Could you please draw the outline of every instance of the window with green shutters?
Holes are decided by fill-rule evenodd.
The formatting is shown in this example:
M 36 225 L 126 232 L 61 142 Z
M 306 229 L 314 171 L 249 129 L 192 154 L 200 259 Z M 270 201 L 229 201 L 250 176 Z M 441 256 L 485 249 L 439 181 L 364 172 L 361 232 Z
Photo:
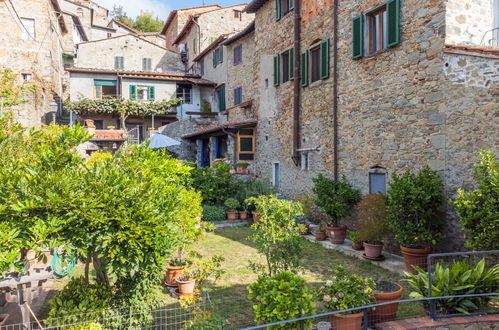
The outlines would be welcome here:
M 329 39 L 328 39 L 321 41 L 320 48 L 320 57 L 321 55 L 320 64 L 320 77 L 321 79 L 325 79 L 329 78 L 330 60 L 330 43 Z
M 120 69 L 124 69 L 124 57 L 122 56 L 115 56 L 115 69 L 122 70 Z
M 129 88 L 129 95 L 131 100 L 135 100 L 136 98 L 136 85 L 130 85 Z
M 223 63 L 223 46 L 216 48 L 213 52 L 213 66 L 214 68 L 218 66 L 219 64 Z
M 149 88 L 149 92 L 148 99 L 150 100 L 154 100 L 155 98 L 155 86 L 150 86 Z
M 356 59 L 362 58 L 364 54 L 364 15 L 359 15 L 354 17 L 352 23 L 352 46 L 353 58 Z
M 294 78 L 294 48 L 291 48 L 278 55 L 274 56 L 273 64 L 274 86 L 277 86 L 286 82 Z
M 283 17 L 294 9 L 294 1 L 296 0 L 275 0 L 275 19 L 278 21 Z
M 330 39 L 325 39 L 314 45 L 303 53 L 301 55 L 300 71 L 301 79 L 301 86 L 305 87 L 306 86 L 317 81 L 328 79 L 330 74 Z
M 226 102 L 225 89 L 225 85 L 221 86 L 216 90 L 216 91 L 218 103 L 218 107 L 219 111 L 223 111 L 226 110 Z

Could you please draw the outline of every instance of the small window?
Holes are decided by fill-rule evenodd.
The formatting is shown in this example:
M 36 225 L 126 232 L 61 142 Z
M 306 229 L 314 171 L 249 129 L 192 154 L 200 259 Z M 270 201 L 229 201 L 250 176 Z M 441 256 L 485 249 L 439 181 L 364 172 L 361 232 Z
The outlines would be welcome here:
M 290 58 L 289 53 L 288 51 L 281 54 L 281 71 L 282 75 L 281 76 L 281 82 L 284 83 L 290 80 L 289 73 L 290 75 Z
M 176 97 L 182 99 L 184 104 L 192 104 L 192 85 L 186 84 L 177 84 Z
M 311 49 L 310 52 L 310 80 L 312 83 L 316 81 L 320 80 L 320 62 L 321 58 L 320 53 L 320 47 L 318 46 L 316 47 Z
M 214 50 L 213 55 L 213 66 L 214 68 L 218 66 L 219 64 L 223 63 L 223 47 L 221 46 Z
M 279 20 L 288 13 L 294 9 L 294 0 L 276 0 L 276 10 L 275 17 L 276 15 L 276 20 Z
M 242 87 L 240 86 L 234 89 L 234 105 L 236 105 L 242 103 Z
M 23 82 L 27 82 L 32 80 L 32 75 L 27 73 L 21 73 L 21 78 Z
M 386 193 L 386 173 L 369 173 L 369 193 L 372 194 L 382 193 Z
M 277 188 L 279 187 L 280 183 L 280 164 L 276 162 L 277 163 L 273 163 L 272 172 L 272 185 Z
M 238 64 L 242 63 L 242 45 L 239 45 L 235 47 L 233 51 L 234 63 L 234 65 L 238 65 Z
M 31 18 L 21 18 L 22 30 L 23 28 L 22 34 L 22 38 L 25 40 L 35 40 L 35 20 Z
M 124 57 L 122 56 L 115 56 L 115 69 L 121 70 L 124 69 Z
M 78 8 L 77 8 L 76 12 L 79 17 L 83 17 L 84 13 L 82 8 L 80 7 Z
M 367 14 L 366 15 L 366 22 L 365 22 L 367 34 L 367 54 L 374 54 L 387 47 L 385 36 L 386 9 L 386 5 L 381 7 Z
M 95 128 L 99 130 L 105 129 L 104 128 L 104 124 L 103 120 L 94 120 Z
M 112 33 L 107 33 L 107 38 L 111 38 L 112 37 Z
M 254 160 L 255 147 L 254 134 L 254 129 L 249 128 L 247 129 L 240 129 L 238 132 L 238 160 L 243 161 Z
M 309 157 L 308 153 L 302 153 L 301 156 L 301 169 L 304 170 L 308 170 L 309 166 Z
M 143 58 L 142 61 L 142 67 L 143 71 L 151 71 L 152 69 L 152 59 L 150 58 Z
M 149 88 L 146 86 L 137 86 L 136 91 L 137 94 L 136 99 L 139 100 L 148 100 Z
M 238 10 L 234 10 L 233 13 L 234 11 L 234 18 L 240 18 L 238 19 L 242 18 L 242 11 Z

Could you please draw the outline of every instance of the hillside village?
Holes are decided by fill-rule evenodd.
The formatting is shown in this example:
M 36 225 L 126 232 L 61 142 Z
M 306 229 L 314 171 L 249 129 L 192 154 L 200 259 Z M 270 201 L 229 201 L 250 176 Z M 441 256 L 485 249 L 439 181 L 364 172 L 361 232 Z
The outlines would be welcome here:
M 338 182 L 347 182 L 362 195 L 386 194 L 395 174 L 423 171 L 427 167 L 442 179 L 442 207 L 440 211 L 446 225 L 445 238 L 435 245 L 440 252 L 462 251 L 465 244 L 458 213 L 448 200 L 456 198 L 458 189 L 475 187 L 473 165 L 478 163 L 481 149 L 497 153 L 499 142 L 499 0 L 257 0 L 225 7 L 215 4 L 171 10 L 159 32 L 140 32 L 110 17 L 110 10 L 90 0 L 0 0 L 0 69 L 10 69 L 18 78 L 18 84 L 33 86 L 25 102 L 11 108 L 15 121 L 26 128 L 55 124 L 73 127 L 80 124 L 92 137 L 76 149 L 86 158 L 97 152 L 117 154 L 133 145 L 146 144 L 149 139 L 159 134 L 178 141 L 167 148 L 168 153 L 199 168 L 214 168 L 221 163 L 228 164 L 237 181 L 266 179 L 280 198 L 299 200 L 317 191 L 317 177 L 324 176 Z M 387 251 L 397 254 L 398 246 L 385 243 Z

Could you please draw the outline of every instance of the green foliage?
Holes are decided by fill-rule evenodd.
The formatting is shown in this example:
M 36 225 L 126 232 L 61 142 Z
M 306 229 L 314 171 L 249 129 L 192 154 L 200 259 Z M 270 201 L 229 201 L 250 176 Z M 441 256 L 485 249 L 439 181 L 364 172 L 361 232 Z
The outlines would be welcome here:
M 212 111 L 211 105 L 207 99 L 203 98 L 202 97 L 200 106 L 201 112 L 203 112 L 208 113 Z
M 230 212 L 236 212 L 240 206 L 240 204 L 238 200 L 234 198 L 228 198 L 224 203 L 224 204 Z
M 132 27 L 137 30 L 141 32 L 157 32 L 161 31 L 162 27 L 163 27 L 164 23 L 163 21 L 157 18 L 153 18 L 153 12 L 141 12 L 141 14 L 137 16 L 134 23 Z
M 103 327 L 99 324 L 101 323 L 93 322 L 90 322 L 86 323 L 78 325 L 73 325 L 69 327 L 69 330 L 101 330 L 102 328 Z
M 292 270 L 298 267 L 303 254 L 303 239 L 300 234 L 305 230 L 304 226 L 296 223 L 296 218 L 302 214 L 301 204 L 285 200 L 281 200 L 275 195 L 271 195 L 265 196 L 263 195 L 257 198 L 253 197 L 246 202 L 255 205 L 260 218 L 259 222 L 252 225 L 254 233 L 248 238 L 256 243 L 258 252 L 264 255 L 266 260 L 266 268 L 259 264 L 252 264 L 252 268 L 258 272 L 265 273 L 271 276 L 279 272 L 284 271 Z
M 247 298 L 257 303 L 252 307 L 255 313 L 255 321 L 261 324 L 287 320 L 304 316 L 315 315 L 315 309 L 313 303 L 313 297 L 303 278 L 296 275 L 291 272 L 281 272 L 271 277 L 260 276 L 256 282 L 248 286 L 249 297 Z M 294 322 L 281 325 L 268 327 L 268 329 L 290 329 L 299 328 L 300 322 Z M 312 324 L 311 319 L 304 322 L 306 329 L 310 328 Z
M 347 236 L 354 244 L 358 244 L 363 242 L 362 241 L 360 237 L 360 233 L 357 231 L 350 231 Z
M 239 162 L 235 164 L 235 167 L 240 167 L 247 168 L 250 164 L 246 162 Z
M 275 194 L 276 190 L 271 184 L 268 179 L 262 178 L 256 178 L 258 179 L 253 179 L 246 182 L 241 182 L 237 190 L 236 197 L 246 211 L 252 211 L 255 209 L 251 206 L 244 202 L 251 197 L 258 197 L 264 195 L 268 195 Z
M 220 205 L 224 203 L 226 199 L 233 197 L 237 191 L 237 185 L 230 171 L 230 165 L 225 163 L 218 163 L 211 167 L 201 167 L 197 168 L 192 171 L 192 184 L 195 189 L 200 192 L 204 203 L 212 205 Z
M 458 190 L 458 195 L 455 200 L 450 201 L 459 214 L 467 240 L 465 244 L 469 248 L 477 250 L 492 250 L 499 249 L 499 166 L 495 161 L 493 151 L 480 150 L 480 161 L 474 167 L 473 176 L 478 186 L 476 190 L 469 192 Z
M 368 194 L 363 197 L 361 201 L 357 206 L 357 213 L 359 224 L 359 237 L 361 241 L 366 241 L 371 244 L 381 244 L 388 232 L 386 221 L 386 211 L 383 199 L 380 194 Z
M 187 326 L 186 330 L 216 330 L 225 329 L 229 327 L 229 322 L 220 315 L 216 314 L 206 313 L 205 317 L 193 321 Z
M 363 278 L 359 275 L 347 273 L 343 266 L 337 266 L 334 271 L 332 276 L 326 282 L 324 286 L 322 286 L 316 290 L 316 295 L 318 302 L 322 303 L 327 310 L 332 311 L 342 310 L 352 308 L 373 304 L 375 301 L 373 297 L 374 290 L 376 285 L 373 279 L 369 278 Z M 350 314 L 359 313 L 361 310 L 342 313 L 343 314 Z
M 222 221 L 226 219 L 226 212 L 224 207 L 219 206 L 203 205 L 203 220 L 206 221 L 211 222 L 218 221 Z
M 442 231 L 444 223 L 439 214 L 442 207 L 443 199 L 443 183 L 438 173 L 427 166 L 420 173 L 416 174 L 409 171 L 399 176 L 394 172 L 388 189 L 387 194 L 383 196 L 388 216 L 387 217 L 388 225 L 395 235 L 395 239 L 403 246 L 411 248 L 419 248 L 424 247 L 429 244 L 435 244 L 444 237 Z
M 8 68 L 4 70 L 0 71 L 0 103 L 6 108 L 17 105 L 22 104 L 27 102 L 26 94 L 35 91 L 35 87 L 31 83 L 19 85 L 18 82 L 18 75 Z M 0 113 L 0 118 L 2 115 Z
M 485 259 L 481 259 L 474 267 L 465 260 L 448 264 L 438 262 L 432 275 L 432 297 L 460 295 L 488 293 L 494 293 L 499 291 L 499 265 L 495 265 L 489 268 L 485 267 Z M 469 313 L 481 311 L 485 308 L 492 297 L 462 297 L 458 298 L 453 298 L 436 300 L 437 313 Z M 408 283 L 412 290 L 409 296 L 411 298 L 420 298 L 429 297 L 428 289 L 429 285 L 428 273 L 415 265 L 414 267 L 417 271 L 417 275 L 405 271 L 406 278 L 404 281 Z
M 344 176 L 341 181 L 337 181 L 324 177 L 321 173 L 319 176 L 313 179 L 314 184 L 313 191 L 316 195 L 315 204 L 321 208 L 327 215 L 331 217 L 333 226 L 337 227 L 341 218 L 343 218 L 351 214 L 353 206 L 359 202 L 361 198 L 361 194 L 359 190 L 353 188 L 347 181 Z
M 92 153 L 90 157 L 86 159 L 86 164 L 88 167 L 92 167 L 95 164 L 106 160 L 107 159 L 112 158 L 112 154 L 107 152 L 98 151 L 93 153 Z
M 203 287 L 207 280 L 217 281 L 225 271 L 221 268 L 222 262 L 226 259 L 220 255 L 215 255 L 208 259 L 203 257 L 199 255 L 194 256 L 192 260 L 192 265 L 185 269 L 183 276 L 184 280 L 189 280 L 196 279 L 196 284 L 198 289 Z

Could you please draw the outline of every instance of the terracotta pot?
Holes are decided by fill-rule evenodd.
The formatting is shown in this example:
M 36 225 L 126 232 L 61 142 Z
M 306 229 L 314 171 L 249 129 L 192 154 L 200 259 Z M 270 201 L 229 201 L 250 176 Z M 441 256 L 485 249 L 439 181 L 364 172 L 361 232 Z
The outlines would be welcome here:
M 236 173 L 239 174 L 244 174 L 242 175 L 248 174 L 248 170 L 247 167 L 236 167 Z
M 195 284 L 196 280 L 192 280 L 186 281 L 177 280 L 178 286 L 178 290 L 180 294 L 191 294 L 193 293 L 195 288 Z
M 182 276 L 183 272 L 183 271 L 187 266 L 183 265 L 185 266 L 168 266 L 167 268 L 166 279 L 166 283 L 168 286 L 172 286 L 174 287 L 178 286 L 177 282 L 176 280 Z
M 333 330 L 360 330 L 362 325 L 363 313 L 362 312 L 354 314 L 346 315 L 336 314 L 330 315 L 330 320 L 331 326 Z
M 9 314 L 0 314 L 0 326 L 3 326 L 9 317 Z
M 383 245 L 381 244 L 372 244 L 365 242 L 363 242 L 363 244 L 365 252 L 366 257 L 369 258 L 373 259 L 381 257 L 382 253 Z
M 240 217 L 239 216 L 238 212 L 231 212 L 229 211 L 225 214 L 227 214 L 227 219 L 230 220 L 236 220 Z
M 415 265 L 421 268 L 426 271 L 427 269 L 427 257 L 431 252 L 431 248 L 420 249 L 408 248 L 401 245 L 400 247 L 404 260 L 407 271 L 415 274 L 417 273 L 412 266 Z
M 26 252 L 26 260 L 29 261 L 34 261 L 36 258 L 36 252 L 33 250 L 31 249 Z
M 361 242 L 353 242 L 352 240 L 352 249 L 357 250 L 355 251 L 360 251 L 364 249 L 363 243 Z
M 252 211 L 251 213 L 252 213 L 253 222 L 256 223 L 260 222 L 259 221 L 259 217 L 256 211 Z
M 370 327 L 371 326 L 376 323 L 392 321 L 394 320 L 398 309 L 398 303 L 386 305 L 376 307 L 375 310 L 369 312 L 368 318 Z M 375 292 L 374 297 L 377 303 L 384 303 L 386 302 L 400 300 L 402 296 L 403 292 L 403 287 L 397 283 L 393 283 L 399 287 L 398 291 L 388 292 Z
M 248 216 L 247 212 L 243 211 L 239 212 L 239 219 L 242 220 L 247 220 Z
M 331 242 L 334 244 L 343 244 L 346 237 L 347 227 L 348 226 L 342 225 L 341 225 L 337 227 L 331 227 L 327 226 L 326 229 L 327 232 Z
M 315 239 L 318 241 L 324 241 L 326 238 L 326 233 L 323 231 L 316 231 L 315 235 Z

